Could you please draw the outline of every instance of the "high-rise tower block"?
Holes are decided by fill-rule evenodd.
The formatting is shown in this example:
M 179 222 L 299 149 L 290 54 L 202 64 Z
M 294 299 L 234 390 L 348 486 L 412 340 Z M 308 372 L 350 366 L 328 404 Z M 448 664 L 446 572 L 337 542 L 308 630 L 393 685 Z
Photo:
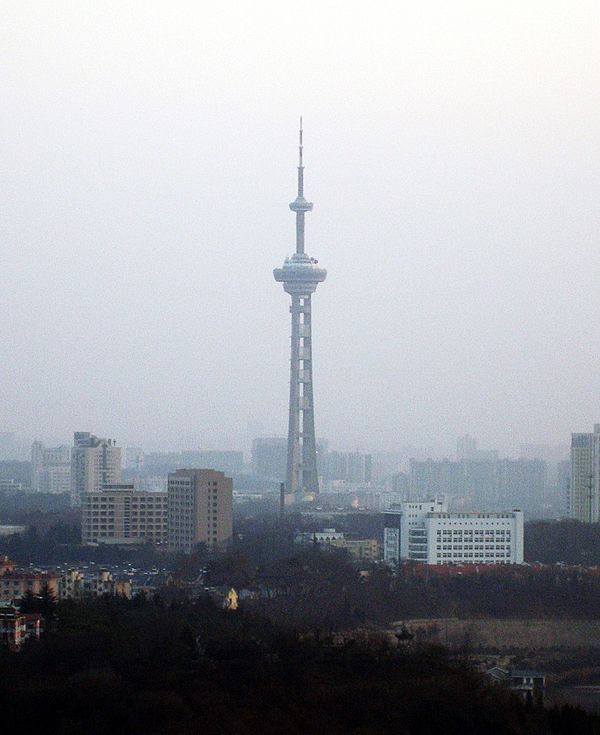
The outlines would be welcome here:
M 313 204 L 304 199 L 303 134 L 301 118 L 300 122 L 299 141 L 298 187 L 296 199 L 288 206 L 296 215 L 296 251 L 290 258 L 286 258 L 282 267 L 274 270 L 275 280 L 282 283 L 285 291 L 291 296 L 291 353 L 287 471 L 286 492 L 297 498 L 318 494 L 319 490 L 316 455 L 316 445 L 314 419 L 312 347 L 311 297 L 320 282 L 325 280 L 327 273 L 325 269 L 318 267 L 318 261 L 305 253 L 305 214 L 313 209 Z

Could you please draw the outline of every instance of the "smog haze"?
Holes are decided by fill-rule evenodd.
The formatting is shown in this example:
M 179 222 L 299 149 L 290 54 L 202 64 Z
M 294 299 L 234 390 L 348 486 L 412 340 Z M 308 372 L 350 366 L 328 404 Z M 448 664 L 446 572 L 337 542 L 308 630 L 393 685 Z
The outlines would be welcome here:
M 4 3 L 0 40 L 2 170 L 0 301 L 2 313 L 2 430 L 64 442 L 78 429 L 151 448 L 245 448 L 253 434 L 286 435 L 289 368 L 289 299 L 271 273 L 294 249 L 294 218 L 287 205 L 295 198 L 298 116 L 304 115 L 305 190 L 315 210 L 307 215 L 306 248 L 329 273 L 313 300 L 314 372 L 317 434 L 341 449 L 388 450 L 411 443 L 450 454 L 457 434 L 474 433 L 482 445 L 511 450 L 522 442 L 567 443 L 570 431 L 586 431 L 599 419 L 600 271 L 600 103 L 598 97 L 600 9 L 597 3 L 276 3 Z

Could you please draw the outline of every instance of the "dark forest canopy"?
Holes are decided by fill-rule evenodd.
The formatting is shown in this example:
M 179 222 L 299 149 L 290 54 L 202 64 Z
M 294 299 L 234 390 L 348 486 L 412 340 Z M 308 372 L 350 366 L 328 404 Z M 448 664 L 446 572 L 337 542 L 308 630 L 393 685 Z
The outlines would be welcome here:
M 203 599 L 181 605 L 142 598 L 131 601 L 105 598 L 88 604 L 58 603 L 55 626 L 44 640 L 26 645 L 19 654 L 0 653 L 0 708 L 4 730 L 18 735 L 35 732 L 97 735 L 139 732 L 149 735 L 169 733 L 186 734 L 322 733 L 367 735 L 388 732 L 406 735 L 476 735 L 492 732 L 496 735 L 567 735 L 575 725 L 581 735 L 595 732 L 599 721 L 575 709 L 545 710 L 538 705 L 525 706 L 517 697 L 469 668 L 464 659 L 455 660 L 441 648 L 423 647 L 406 650 L 383 641 L 351 640 L 337 647 L 326 635 L 302 636 L 246 612 L 225 612 Z

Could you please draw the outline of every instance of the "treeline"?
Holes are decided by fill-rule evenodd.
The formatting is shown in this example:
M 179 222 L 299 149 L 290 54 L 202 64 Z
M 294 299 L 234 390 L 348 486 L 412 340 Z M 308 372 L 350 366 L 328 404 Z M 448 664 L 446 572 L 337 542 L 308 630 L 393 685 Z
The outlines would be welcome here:
M 6 537 L 0 540 L 0 554 L 6 555 L 19 565 L 32 564 L 44 566 L 93 562 L 100 565 L 114 565 L 130 563 L 141 568 L 150 568 L 154 566 L 164 566 L 167 560 L 166 555 L 151 544 L 144 544 L 137 546 L 122 546 L 102 545 L 95 547 L 81 546 L 81 528 L 77 518 L 71 518 L 71 522 L 61 521 L 50 523 L 46 514 L 42 514 L 40 519 L 30 516 L 30 522 L 25 533 Z
M 19 654 L 0 653 L 0 708 L 4 730 L 17 735 L 41 731 L 50 735 L 95 735 L 131 733 L 188 735 L 234 733 L 242 735 L 281 733 L 299 734 L 366 735 L 394 732 L 403 735 L 481 735 L 561 735 L 577 731 L 581 735 L 598 733 L 599 719 L 572 708 L 546 710 L 535 704 L 528 706 L 504 688 L 494 684 L 439 648 L 423 647 L 408 651 L 382 641 L 351 641 L 337 648 L 327 636 L 302 636 L 246 612 L 225 612 L 203 599 L 181 605 L 141 599 L 100 599 L 87 605 L 58 603 L 55 624 L 44 640 L 27 644 Z
M 366 622 L 387 623 L 404 619 L 434 617 L 538 618 L 593 619 L 600 616 L 600 577 L 574 573 L 568 570 L 556 569 L 515 568 L 496 574 L 490 572 L 452 577 L 431 575 L 428 579 L 407 566 L 397 576 L 384 566 L 373 565 L 362 575 L 343 552 L 308 548 L 270 564 L 255 568 L 244 555 L 224 555 L 208 563 L 208 582 L 214 585 L 232 583 L 258 591 L 258 597 L 247 602 L 248 606 L 275 621 L 283 620 L 301 628 L 318 626 L 328 630 L 353 627 Z
M 524 550 L 525 560 L 532 563 L 538 562 L 548 564 L 562 563 L 574 565 L 600 565 L 600 523 L 583 523 L 571 519 L 559 521 L 549 521 L 543 520 L 528 522 L 525 527 L 524 540 L 525 546 Z

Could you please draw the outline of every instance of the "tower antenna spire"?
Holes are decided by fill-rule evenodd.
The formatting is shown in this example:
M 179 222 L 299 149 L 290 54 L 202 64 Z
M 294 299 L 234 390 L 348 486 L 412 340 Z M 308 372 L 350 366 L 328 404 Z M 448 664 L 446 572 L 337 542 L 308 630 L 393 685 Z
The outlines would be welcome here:
M 302 116 L 300 116 L 299 135 L 299 148 L 297 187 L 297 197 L 294 202 L 290 203 L 289 207 L 296 215 L 296 254 L 303 254 L 305 251 L 304 237 L 305 235 L 305 213 L 312 211 L 313 205 L 304 198 L 304 176 L 303 153 L 303 123 Z
M 299 169 L 303 169 L 303 123 L 302 116 L 300 116 L 299 135 Z M 299 190 L 298 194 L 301 195 Z
M 299 135 L 299 152 L 298 175 L 298 191 L 297 193 L 298 199 L 302 198 L 304 194 L 304 182 L 303 147 L 303 129 L 302 116 L 300 116 Z

